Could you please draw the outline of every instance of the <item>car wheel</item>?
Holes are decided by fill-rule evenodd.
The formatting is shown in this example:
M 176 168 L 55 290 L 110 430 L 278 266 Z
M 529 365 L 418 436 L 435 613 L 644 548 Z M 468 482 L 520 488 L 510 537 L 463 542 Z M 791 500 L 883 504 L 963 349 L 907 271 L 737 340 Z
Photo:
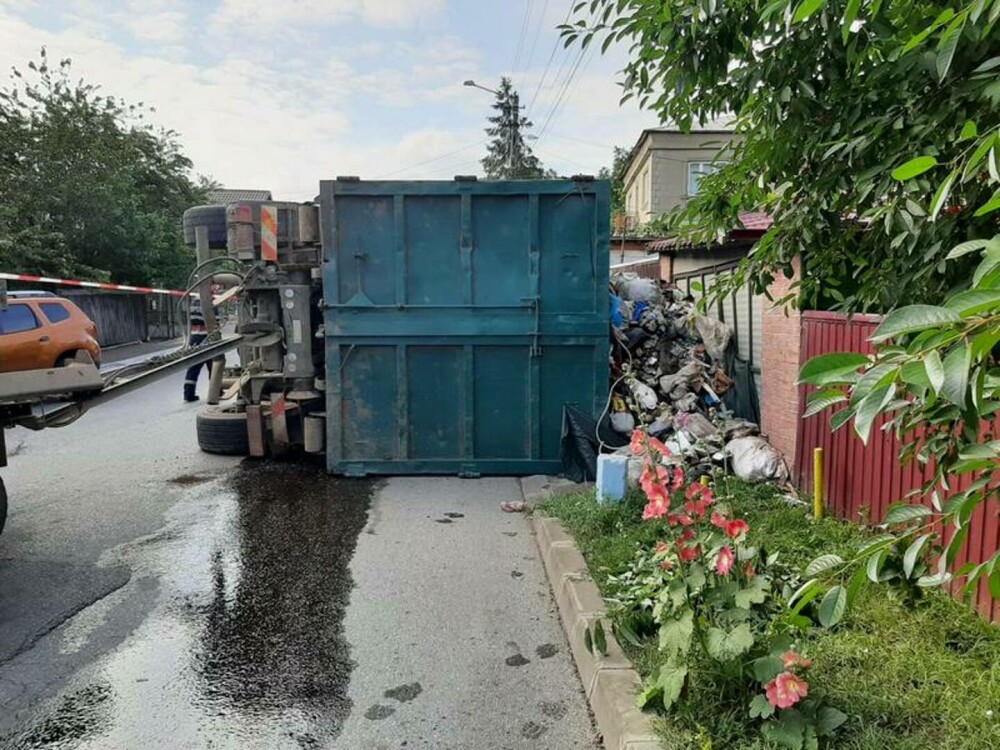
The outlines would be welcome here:
M 55 362 L 55 367 L 65 367 L 73 364 L 76 356 L 76 352 L 74 349 L 73 351 L 65 352 L 58 357 Z
M 200 449 L 205 452 L 220 455 L 249 456 L 249 440 L 247 428 L 247 416 L 245 412 L 238 412 L 231 409 L 210 408 L 200 411 L 196 418 L 197 438 Z

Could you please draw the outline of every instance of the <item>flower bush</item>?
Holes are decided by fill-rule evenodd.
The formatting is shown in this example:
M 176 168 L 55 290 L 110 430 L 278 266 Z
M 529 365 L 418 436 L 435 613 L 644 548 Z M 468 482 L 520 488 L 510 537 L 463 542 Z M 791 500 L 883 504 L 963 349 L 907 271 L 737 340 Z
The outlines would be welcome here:
M 719 699 L 745 706 L 749 720 L 759 720 L 765 737 L 787 748 L 814 748 L 847 719 L 843 713 L 810 697 L 810 687 L 806 678 L 811 662 L 794 648 L 811 621 L 786 605 L 798 583 L 795 573 L 781 569 L 774 555 L 765 555 L 747 543 L 752 530 L 746 520 L 735 517 L 723 499 L 717 498 L 711 487 L 699 482 L 687 484 L 683 469 L 664 465 L 671 453 L 662 442 L 638 430 L 632 435 L 631 450 L 645 459 L 640 484 L 647 501 L 641 518 L 662 525 L 664 538 L 651 551 L 641 550 L 632 570 L 615 579 L 620 594 L 612 603 L 618 635 L 638 645 L 642 634 L 655 633 L 666 660 L 646 682 L 637 702 L 643 708 L 657 705 L 670 712 L 683 704 L 694 662 L 705 663 L 724 690 Z

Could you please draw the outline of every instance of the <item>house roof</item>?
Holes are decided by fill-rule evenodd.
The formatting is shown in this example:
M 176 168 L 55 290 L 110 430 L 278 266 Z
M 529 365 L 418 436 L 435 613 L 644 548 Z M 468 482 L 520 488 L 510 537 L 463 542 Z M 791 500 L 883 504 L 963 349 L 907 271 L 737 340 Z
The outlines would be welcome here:
M 704 128 L 694 125 L 688 132 L 672 125 L 649 128 L 642 130 L 637 140 L 630 150 L 624 171 L 626 174 L 631 166 L 632 162 L 639 150 L 643 140 L 653 133 L 702 134 L 732 135 L 735 131 L 726 121 L 714 121 Z
M 213 204 L 225 204 L 243 201 L 269 201 L 273 200 L 271 191 L 267 190 L 241 189 L 233 189 L 220 188 L 209 190 L 207 194 L 209 202 Z
M 742 227 L 738 229 L 731 230 L 720 243 L 703 243 L 677 237 L 653 241 L 647 244 L 646 248 L 648 253 L 666 253 L 697 248 L 709 249 L 729 245 L 755 241 L 764 235 L 773 225 L 773 219 L 768 213 L 759 212 L 740 212 L 739 217 Z

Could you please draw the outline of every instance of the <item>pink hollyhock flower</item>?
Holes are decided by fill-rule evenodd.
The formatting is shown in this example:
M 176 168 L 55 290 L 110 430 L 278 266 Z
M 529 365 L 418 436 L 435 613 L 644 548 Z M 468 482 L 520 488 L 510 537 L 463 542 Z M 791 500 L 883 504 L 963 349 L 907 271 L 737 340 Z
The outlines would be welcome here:
M 695 500 L 688 500 L 685 504 L 685 508 L 689 514 L 699 519 L 703 518 L 707 511 L 709 504 L 703 498 Z
M 679 525 L 686 526 L 690 526 L 694 524 L 694 519 L 686 514 L 668 514 L 667 518 L 668 522 L 671 526 L 675 526 Z
M 676 467 L 673 472 L 673 480 L 671 486 L 671 491 L 677 491 L 682 487 L 685 479 L 683 469 L 679 467 Z
M 663 504 L 669 506 L 670 500 L 669 494 L 666 488 L 663 484 L 656 482 L 652 482 L 648 487 L 644 488 L 645 493 L 649 501 Z
M 642 520 L 648 520 L 656 518 L 660 518 L 668 512 L 669 507 L 666 503 L 651 499 L 649 503 L 645 506 L 642 516 Z
M 655 550 L 655 554 L 661 554 L 669 550 L 669 545 L 661 541 L 656 543 Z
M 729 521 L 723 514 L 718 511 L 713 511 L 710 518 L 710 522 L 715 526 L 725 531 Z
M 648 495 L 654 485 L 658 484 L 662 485 L 666 483 L 669 478 L 667 470 L 663 466 L 658 466 L 654 469 L 648 466 L 643 469 L 640 479 L 640 484 L 644 492 Z
M 793 651 L 789 651 L 781 656 L 785 670 L 795 667 L 800 667 L 807 670 L 811 665 L 811 660 L 803 657 L 799 654 Z
M 808 684 L 801 678 L 790 672 L 786 671 L 781 673 L 764 687 L 768 702 L 775 708 L 787 709 L 793 706 L 808 694 Z
M 678 553 L 681 560 L 685 562 L 689 562 L 698 558 L 701 554 L 701 548 L 698 544 L 692 547 L 683 544 L 679 546 Z
M 741 519 L 738 519 L 727 522 L 725 527 L 725 531 L 728 536 L 733 539 L 737 539 L 749 532 L 750 528 L 747 522 Z
M 735 555 L 732 549 L 727 545 L 722 548 L 719 553 L 716 560 L 716 569 L 719 574 L 724 575 L 728 575 L 731 571 L 735 561 Z
M 743 571 L 745 577 L 749 579 L 753 578 L 756 574 L 754 566 L 752 565 L 750 561 L 744 562 Z
M 637 455 L 645 451 L 645 433 L 640 430 L 634 430 L 632 434 L 630 445 L 631 451 L 633 454 Z
M 663 442 L 654 437 L 649 436 L 648 439 L 648 443 L 651 448 L 659 453 L 664 457 L 668 457 L 672 455 L 671 452 Z
M 662 569 L 668 571 L 672 569 L 674 565 L 673 561 L 668 558 L 662 561 L 661 565 Z
M 692 529 L 686 529 L 675 542 L 680 559 L 686 563 L 698 558 L 701 554 L 701 549 L 700 545 L 689 546 L 685 543 L 695 538 L 696 534 Z

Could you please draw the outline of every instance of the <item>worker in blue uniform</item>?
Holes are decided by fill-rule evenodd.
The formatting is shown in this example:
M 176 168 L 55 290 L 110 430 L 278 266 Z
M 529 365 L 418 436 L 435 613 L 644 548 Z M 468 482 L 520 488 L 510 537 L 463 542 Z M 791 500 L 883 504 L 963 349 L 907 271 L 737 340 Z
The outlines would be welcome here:
M 208 335 L 201 301 L 199 296 L 192 296 L 189 301 L 190 307 L 189 311 L 190 319 L 188 346 L 196 346 L 202 343 Z M 210 371 L 211 364 L 207 361 L 194 365 L 188 369 L 185 378 L 183 389 L 184 402 L 195 402 L 199 400 L 196 390 L 198 378 L 203 367 Z

